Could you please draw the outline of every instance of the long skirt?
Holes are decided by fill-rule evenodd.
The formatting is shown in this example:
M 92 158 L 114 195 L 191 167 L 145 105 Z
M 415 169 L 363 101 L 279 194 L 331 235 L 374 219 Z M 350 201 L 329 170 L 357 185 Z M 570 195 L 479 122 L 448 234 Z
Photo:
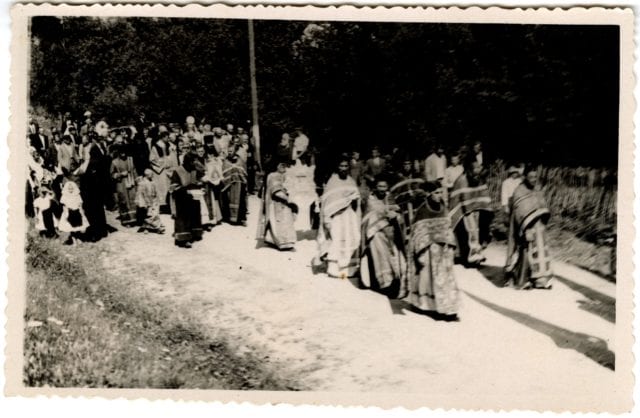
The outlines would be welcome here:
M 453 272 L 453 264 L 454 250 L 451 246 L 433 243 L 419 255 L 416 261 L 416 273 L 409 278 L 409 302 L 420 310 L 433 311 L 446 315 L 452 315 L 458 312 L 460 303 L 459 290 Z
M 553 275 L 547 242 L 546 226 L 541 221 L 536 221 L 533 225 L 526 230 L 523 238 L 519 244 L 518 251 L 518 259 L 513 270 L 514 281 L 515 287 L 522 288 L 530 282 L 533 287 L 540 288 L 545 288 L 550 286 Z
M 246 184 L 239 182 L 235 182 L 222 192 L 223 207 L 226 213 L 224 213 L 226 220 L 231 223 L 243 223 L 246 219 L 246 214 L 247 210 L 246 205 L 247 201 Z
M 379 231 L 371 238 L 366 249 L 365 249 L 360 262 L 360 275 L 362 284 L 366 287 L 376 290 L 384 290 L 388 288 L 397 280 L 401 280 L 405 275 L 407 265 L 405 256 L 389 238 L 384 231 Z
M 206 206 L 208 219 L 208 223 L 215 225 L 222 221 L 222 212 L 220 207 L 218 194 L 216 190 L 215 191 L 216 186 L 210 184 L 206 184 L 204 192 L 204 199 Z
M 82 191 L 83 207 L 89 225 L 85 232 L 87 240 L 95 241 L 105 237 L 108 235 L 107 223 L 105 209 L 105 192 L 100 190 L 93 190 L 92 188 L 88 188 Z
M 136 191 L 135 187 L 126 188 L 123 182 L 119 182 L 116 187 L 120 222 L 124 226 L 132 226 L 137 223 L 135 197 Z
M 269 211 L 270 215 L 267 220 L 267 225 L 264 236 L 264 241 L 282 250 L 290 249 L 294 248 L 296 240 L 296 232 L 294 226 L 294 215 L 290 207 L 280 202 L 272 201 Z
M 74 209 L 69 209 L 67 206 L 63 206 L 63 209 L 59 224 L 59 230 L 63 232 L 71 233 L 76 232 L 84 232 L 88 227 L 88 221 L 86 217 L 82 208 Z
M 167 204 L 167 200 L 170 184 L 170 178 L 166 170 L 164 170 L 159 174 L 154 171 L 152 180 L 156 188 L 158 194 L 158 198 L 161 206 L 165 206 Z
M 332 217 L 330 227 L 330 242 L 327 255 L 327 272 L 330 276 L 343 278 L 355 276 L 359 269 L 360 259 L 359 255 L 360 233 L 360 221 L 356 212 L 352 208 L 348 208 Z
M 175 212 L 174 234 L 174 238 L 176 245 L 201 240 L 203 231 L 201 220 L 201 213 L 200 202 L 192 197 L 187 191 L 182 191 L 173 194 L 174 198 L 176 213 Z

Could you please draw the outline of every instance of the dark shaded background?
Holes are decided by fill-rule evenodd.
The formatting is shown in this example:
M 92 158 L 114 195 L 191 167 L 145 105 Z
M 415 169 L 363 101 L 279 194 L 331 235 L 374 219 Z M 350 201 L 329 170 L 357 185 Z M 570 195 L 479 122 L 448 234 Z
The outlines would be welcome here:
M 584 26 L 386 23 L 255 21 L 257 73 L 260 103 L 260 122 L 265 152 L 272 148 L 282 132 L 302 127 L 319 151 L 335 152 L 376 143 L 388 148 L 396 146 L 422 157 L 430 140 L 440 142 L 452 149 L 467 141 L 482 140 L 489 158 L 518 159 L 550 165 L 616 167 L 618 144 L 619 34 L 618 26 Z M 79 118 L 87 108 L 113 125 L 125 124 L 142 110 L 150 121 L 183 122 L 188 114 L 221 126 L 227 122 L 246 125 L 250 117 L 247 21 L 239 20 L 132 18 L 118 19 L 34 17 L 32 21 L 32 48 L 30 102 L 33 109 L 56 117 L 68 110 Z

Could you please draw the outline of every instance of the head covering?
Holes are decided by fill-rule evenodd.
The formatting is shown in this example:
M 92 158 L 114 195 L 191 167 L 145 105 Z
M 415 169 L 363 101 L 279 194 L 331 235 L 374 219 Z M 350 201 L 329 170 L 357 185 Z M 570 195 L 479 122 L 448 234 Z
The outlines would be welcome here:
M 77 185 L 74 181 L 68 180 L 64 185 L 62 189 L 62 193 L 60 203 L 66 206 L 70 209 L 79 209 L 82 205 L 82 200 L 79 187 Z
M 507 174 L 510 174 L 508 175 L 515 173 L 521 174 L 520 169 L 517 167 L 513 165 L 510 165 L 507 169 Z
M 195 124 L 195 118 L 192 116 L 188 116 L 186 119 L 186 123 L 189 124 Z
M 87 110 L 87 111 L 84 112 L 83 116 L 87 118 L 91 117 L 92 113 L 91 112 Z

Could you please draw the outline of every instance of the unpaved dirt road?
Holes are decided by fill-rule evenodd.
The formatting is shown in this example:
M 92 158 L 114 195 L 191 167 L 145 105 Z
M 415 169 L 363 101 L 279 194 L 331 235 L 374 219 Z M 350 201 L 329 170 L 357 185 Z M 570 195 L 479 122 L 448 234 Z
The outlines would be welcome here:
M 110 251 L 101 262 L 114 269 L 144 263 L 152 273 L 139 279 L 162 303 L 186 303 L 210 333 L 227 336 L 239 350 L 256 353 L 298 379 L 302 387 L 311 390 L 342 392 L 388 392 L 425 394 L 437 398 L 454 396 L 460 399 L 510 397 L 535 406 L 583 409 L 602 402 L 614 385 L 615 285 L 572 266 L 556 263 L 555 269 L 560 277 L 551 291 L 519 291 L 500 287 L 505 248 L 497 245 L 487 248 L 487 265 L 480 270 L 456 267 L 455 273 L 463 294 L 459 323 L 440 322 L 414 311 L 403 301 L 392 301 L 372 291 L 358 289 L 355 281 L 332 279 L 323 274 L 313 275 L 309 264 L 316 249 L 314 240 L 298 241 L 296 252 L 280 252 L 269 247 L 258 248 L 255 240 L 258 200 L 251 196 L 249 227 L 222 225 L 215 228 L 191 249 L 176 248 L 171 237 L 172 221 L 168 216 L 163 219 L 168 230 L 166 235 L 144 235 L 122 228 L 108 238 Z

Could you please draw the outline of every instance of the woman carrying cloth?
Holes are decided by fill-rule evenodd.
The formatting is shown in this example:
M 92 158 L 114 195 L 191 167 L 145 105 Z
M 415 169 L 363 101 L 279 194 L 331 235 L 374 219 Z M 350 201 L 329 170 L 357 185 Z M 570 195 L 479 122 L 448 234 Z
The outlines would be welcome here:
M 515 190 L 510 200 L 510 222 L 508 240 L 506 273 L 512 280 L 516 288 L 541 288 L 550 289 L 553 275 L 547 242 L 546 225 L 550 217 L 550 213 L 542 193 L 537 185 L 538 178 L 536 168 L 528 167 L 524 173 L 524 180 Z

